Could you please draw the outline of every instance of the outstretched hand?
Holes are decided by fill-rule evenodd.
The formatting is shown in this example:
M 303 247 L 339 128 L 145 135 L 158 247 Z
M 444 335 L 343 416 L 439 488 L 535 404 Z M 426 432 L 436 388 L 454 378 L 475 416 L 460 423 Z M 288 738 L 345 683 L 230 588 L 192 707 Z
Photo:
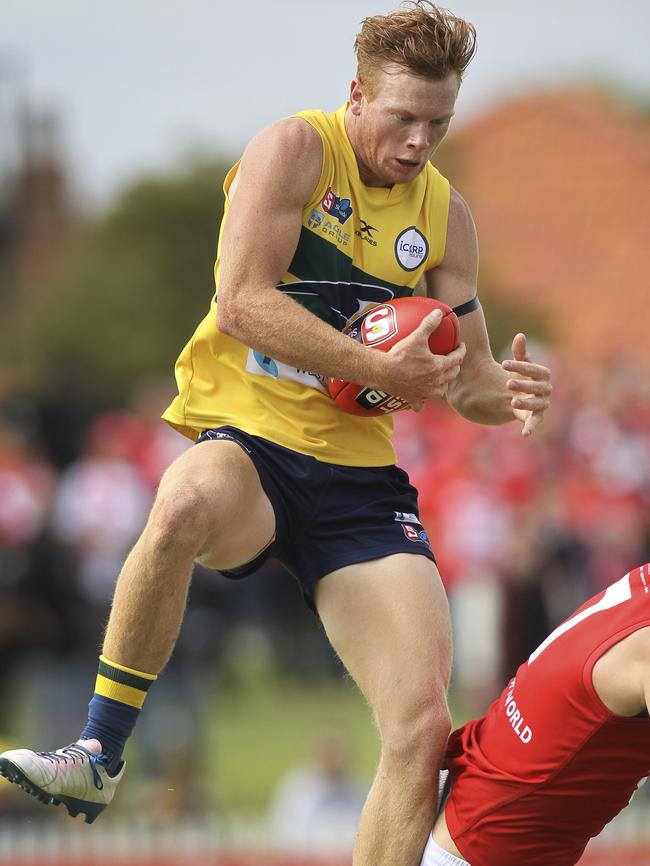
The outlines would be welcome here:
M 514 337 L 512 345 L 512 359 L 504 360 L 502 364 L 503 369 L 514 374 L 518 378 L 512 378 L 507 381 L 506 386 L 509 390 L 516 392 L 511 401 L 514 416 L 523 423 L 522 436 L 530 436 L 542 420 L 545 412 L 550 404 L 550 395 L 552 390 L 550 370 L 542 365 L 531 362 L 527 352 L 526 337 L 522 332 Z

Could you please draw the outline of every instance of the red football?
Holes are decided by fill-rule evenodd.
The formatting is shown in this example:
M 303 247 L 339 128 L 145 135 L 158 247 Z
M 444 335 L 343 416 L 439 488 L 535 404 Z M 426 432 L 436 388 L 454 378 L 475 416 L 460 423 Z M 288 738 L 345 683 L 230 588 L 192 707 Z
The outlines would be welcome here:
M 459 325 L 457 316 L 448 305 L 430 298 L 416 296 L 396 299 L 388 303 L 375 305 L 349 320 L 343 332 L 367 347 L 386 351 L 413 332 L 427 315 L 437 308 L 443 311 L 443 319 L 429 338 L 429 346 L 433 354 L 446 355 L 459 345 Z M 392 396 L 382 391 L 330 377 L 327 381 L 328 393 L 340 408 L 352 414 L 363 416 L 380 416 L 409 407 L 401 398 Z

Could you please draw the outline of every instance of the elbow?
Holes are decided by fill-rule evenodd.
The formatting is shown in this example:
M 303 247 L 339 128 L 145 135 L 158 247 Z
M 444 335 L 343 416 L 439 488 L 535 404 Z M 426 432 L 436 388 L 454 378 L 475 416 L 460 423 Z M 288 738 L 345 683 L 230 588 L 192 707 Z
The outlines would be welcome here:
M 228 336 L 233 336 L 232 317 L 227 309 L 225 304 L 222 299 L 217 298 L 216 309 L 216 322 L 218 330 L 222 333 Z
M 220 332 L 235 339 L 242 340 L 241 317 L 232 301 L 223 296 L 221 291 L 217 297 L 216 310 L 216 320 L 217 326 Z

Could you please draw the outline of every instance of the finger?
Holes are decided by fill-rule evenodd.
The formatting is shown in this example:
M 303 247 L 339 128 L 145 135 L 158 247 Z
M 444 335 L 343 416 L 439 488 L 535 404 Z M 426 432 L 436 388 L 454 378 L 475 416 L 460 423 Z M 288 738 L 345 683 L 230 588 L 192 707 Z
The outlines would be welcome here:
M 445 363 L 449 363 L 453 365 L 457 365 L 461 363 L 464 358 L 466 354 L 466 347 L 465 343 L 460 343 L 458 347 L 443 357 L 446 359 Z
M 527 437 L 531 435 L 536 428 L 543 420 L 543 414 L 533 412 L 526 420 L 523 426 L 522 431 L 522 435 Z
M 409 404 L 409 408 L 413 411 L 417 412 L 421 412 L 423 410 L 424 406 L 424 400 L 420 400 Z
M 436 309 L 425 317 L 414 332 L 416 334 L 420 334 L 428 336 L 436 330 L 443 318 L 443 314 L 440 309 Z
M 448 383 L 452 381 L 459 375 L 460 371 L 460 365 L 456 365 L 449 368 L 444 369 L 444 370 L 438 379 L 439 382 L 444 383 Z
M 514 359 L 518 361 L 528 361 L 529 359 L 527 352 L 526 337 L 523 333 L 518 333 L 514 338 L 512 344 L 512 351 Z
M 532 379 L 540 381 L 545 380 L 550 380 L 550 370 L 539 364 L 509 359 L 502 362 L 501 365 L 504 370 L 528 377 Z
M 519 380 L 515 380 L 511 379 L 506 382 L 506 386 L 509 390 L 536 395 L 550 395 L 552 389 L 550 383 L 545 381 L 536 381 L 531 379 Z
M 522 397 L 516 397 L 511 400 L 511 405 L 513 409 L 528 410 L 538 412 L 543 412 L 549 407 L 549 401 L 544 397 L 530 397 L 526 398 Z

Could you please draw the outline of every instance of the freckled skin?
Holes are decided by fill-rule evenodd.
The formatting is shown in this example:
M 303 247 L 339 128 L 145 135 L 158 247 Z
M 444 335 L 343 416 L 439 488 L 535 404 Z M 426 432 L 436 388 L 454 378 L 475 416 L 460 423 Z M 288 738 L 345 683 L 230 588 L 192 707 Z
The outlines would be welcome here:
M 454 109 L 460 83 L 457 73 L 453 73 L 443 80 L 435 81 L 417 77 L 397 66 L 391 65 L 376 72 L 371 83 L 363 83 L 356 78 L 351 82 L 350 103 L 345 119 L 346 130 L 358 160 L 361 179 L 367 186 L 386 187 L 411 181 L 424 167 L 446 134 Z

